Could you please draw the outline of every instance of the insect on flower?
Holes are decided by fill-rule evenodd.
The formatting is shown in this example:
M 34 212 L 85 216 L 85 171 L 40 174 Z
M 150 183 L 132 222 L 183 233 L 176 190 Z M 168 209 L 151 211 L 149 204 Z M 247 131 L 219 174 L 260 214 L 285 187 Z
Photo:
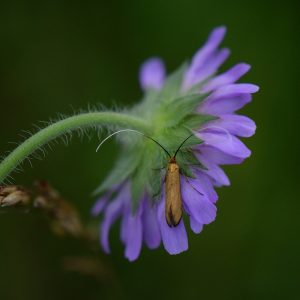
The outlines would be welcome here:
M 251 155 L 251 150 L 239 139 L 252 136 L 255 132 L 256 126 L 253 120 L 236 112 L 251 101 L 252 95 L 260 89 L 257 85 L 238 82 L 241 77 L 249 71 L 251 65 L 239 63 L 219 74 L 219 69 L 231 53 L 229 49 L 219 47 L 226 33 L 226 29 L 223 25 L 213 30 L 204 44 L 195 54 L 190 61 L 183 63 L 179 69 L 168 76 L 163 60 L 157 57 L 152 57 L 142 64 L 139 74 L 139 81 L 144 95 L 140 102 L 121 112 L 90 112 L 68 117 L 44 128 L 24 142 L 5 158 L 0 165 L 0 181 L 6 178 L 13 168 L 45 144 L 63 134 L 96 126 L 112 126 L 117 129 L 128 128 L 113 133 L 101 142 L 97 149 L 108 139 L 119 132 L 131 131 L 144 135 L 148 139 L 139 139 L 134 135 L 120 136 L 119 155 L 114 166 L 95 191 L 93 196 L 100 196 L 90 212 L 95 216 L 101 216 L 99 235 L 101 246 L 106 253 L 110 253 L 109 235 L 111 227 L 120 218 L 120 238 L 125 247 L 125 257 L 131 261 L 138 259 L 143 243 L 150 249 L 158 248 L 162 241 L 167 252 L 173 255 L 188 250 L 188 239 L 186 229 L 187 222 L 194 233 L 199 234 L 205 226 L 213 222 L 216 217 L 218 196 L 214 188 L 230 185 L 230 181 L 221 166 L 231 164 L 240 164 Z M 13 205 L 25 199 L 18 191 L 12 195 L 0 195 L 1 206 Z M 166 164 L 165 175 L 153 172 L 156 168 Z M 163 152 L 149 140 L 151 140 L 161 147 Z M 182 219 L 183 212 L 188 216 Z M 157 141 L 163 141 L 163 146 Z M 165 152 L 168 157 L 166 161 Z
M 194 135 L 194 134 L 189 135 L 180 145 L 176 150 L 174 155 L 171 155 L 169 151 L 160 143 L 154 139 L 139 131 L 131 129 L 125 129 L 114 132 L 103 140 L 96 149 L 96 153 L 106 140 L 119 133 L 124 132 L 134 132 L 140 134 L 154 142 L 163 149 L 169 158 L 168 164 L 166 170 L 165 182 L 166 186 L 165 193 L 166 200 L 165 205 L 165 215 L 167 223 L 170 227 L 176 227 L 179 223 L 182 217 L 183 210 L 182 207 L 182 198 L 180 184 L 180 168 L 176 160 L 177 153 L 178 153 L 186 141 Z
M 257 85 L 237 82 L 251 67 L 245 63 L 239 63 L 219 74 L 218 70 L 230 54 L 229 48 L 219 48 L 226 32 L 226 27 L 218 27 L 212 31 L 204 45 L 199 49 L 189 62 L 185 63 L 177 70 L 168 76 L 163 61 L 157 57 L 150 58 L 141 65 L 139 76 L 140 85 L 144 93 L 143 99 L 126 112 L 145 121 L 150 127 L 148 139 L 138 139 L 133 135 L 120 137 L 119 156 L 114 167 L 94 193 L 99 197 L 92 209 L 92 215 L 101 217 L 99 235 L 101 246 L 106 253 L 110 253 L 109 234 L 112 226 L 120 219 L 120 239 L 125 247 L 125 257 L 131 261 L 136 260 L 140 254 L 143 244 L 152 249 L 159 247 L 161 243 L 169 254 L 178 254 L 188 249 L 187 223 L 194 233 L 199 234 L 205 227 L 216 219 L 218 195 L 214 188 L 231 184 L 221 165 L 240 164 L 252 153 L 239 138 L 253 136 L 257 125 L 249 118 L 236 112 L 250 102 L 253 94 L 259 90 Z M 165 174 L 152 172 L 165 164 Z M 148 140 L 150 139 L 160 146 L 164 152 Z M 98 147 L 109 138 L 116 133 L 112 133 Z M 126 129 L 121 131 L 138 131 L 131 129 Z M 182 219 L 183 212 L 188 216 Z M 156 141 L 163 141 L 163 146 Z

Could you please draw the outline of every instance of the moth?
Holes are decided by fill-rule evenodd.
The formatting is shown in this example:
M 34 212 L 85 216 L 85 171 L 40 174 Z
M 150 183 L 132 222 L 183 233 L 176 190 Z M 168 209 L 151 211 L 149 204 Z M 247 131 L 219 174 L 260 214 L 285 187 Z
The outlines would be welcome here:
M 172 156 L 168 163 L 165 181 L 165 199 L 166 197 L 165 206 L 165 215 L 167 223 L 170 227 L 174 227 L 178 225 L 182 217 L 182 200 L 180 184 L 180 169 L 178 164 L 177 164 L 175 156 Z
M 165 216 L 167 224 L 171 227 L 175 227 L 179 224 L 182 217 L 183 212 L 182 203 L 181 186 L 180 181 L 180 168 L 176 160 L 176 156 L 181 148 L 184 144 L 190 137 L 194 136 L 194 134 L 189 135 L 180 145 L 176 150 L 174 155 L 171 155 L 170 152 L 157 141 L 151 137 L 146 135 L 139 131 L 132 129 L 123 129 L 125 130 L 120 130 L 113 133 L 103 140 L 96 149 L 96 153 L 104 142 L 110 138 L 114 135 L 123 132 L 135 132 L 140 134 L 146 137 L 154 142 L 162 148 L 168 156 L 169 158 L 168 164 L 166 169 L 165 184 Z

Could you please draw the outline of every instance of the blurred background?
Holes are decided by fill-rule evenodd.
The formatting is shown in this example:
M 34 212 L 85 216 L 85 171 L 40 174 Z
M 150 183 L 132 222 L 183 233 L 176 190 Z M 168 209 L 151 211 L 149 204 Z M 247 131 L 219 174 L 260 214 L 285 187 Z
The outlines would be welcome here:
M 10 142 L 19 142 L 21 130 L 32 130 L 38 121 L 47 120 L 59 113 L 71 114 L 75 110 L 99 103 L 109 107 L 117 104 L 121 106 L 134 104 L 141 96 L 137 78 L 139 66 L 148 56 L 159 55 L 165 60 L 169 71 L 173 70 L 196 51 L 213 28 L 225 24 L 229 30 L 223 45 L 231 48 L 232 54 L 221 70 L 242 61 L 252 64 L 252 70 L 242 81 L 258 84 L 261 88 L 251 104 L 241 111 L 256 121 L 258 129 L 254 137 L 245 142 L 254 153 L 243 165 L 225 167 L 232 183 L 231 187 L 219 189 L 218 218 L 198 236 L 190 234 L 190 251 L 177 256 L 170 256 L 162 249 L 151 251 L 143 248 L 139 261 L 130 264 L 123 257 L 123 249 L 119 240 L 118 226 L 114 227 L 111 237 L 113 254 L 107 257 L 99 252 L 99 257 L 109 264 L 115 274 L 115 282 L 102 282 L 91 278 L 62 271 L 61 257 L 83 252 L 79 245 L 68 239 L 59 239 L 50 232 L 46 221 L 38 214 L 0 213 L 1 244 L 0 249 L 0 299 L 172 299 L 295 299 L 299 293 L 300 272 L 299 163 L 299 57 L 300 48 L 299 33 L 299 8 L 296 1 L 221 1 L 178 0 L 112 1 L 41 1 L 3 0 L 0 5 L 0 114 L 0 154 L 15 148 Z M 106 144 L 99 155 L 94 152 L 99 141 L 96 135 L 91 140 L 74 138 L 67 148 L 61 143 L 43 160 L 24 165 L 25 172 L 14 175 L 15 183 L 29 185 L 37 178 L 47 179 L 80 210 L 83 220 L 90 221 L 89 212 L 94 199 L 90 195 L 113 165 L 117 150 L 113 142 Z

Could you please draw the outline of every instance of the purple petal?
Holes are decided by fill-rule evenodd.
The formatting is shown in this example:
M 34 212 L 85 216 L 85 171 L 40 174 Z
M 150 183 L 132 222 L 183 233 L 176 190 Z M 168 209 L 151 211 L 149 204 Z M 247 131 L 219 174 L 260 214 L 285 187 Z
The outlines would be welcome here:
M 181 187 L 183 204 L 185 209 L 189 215 L 193 217 L 196 221 L 202 224 L 208 224 L 215 220 L 216 214 L 216 208 L 212 202 L 208 200 L 205 196 L 200 194 L 192 185 L 189 181 L 188 181 L 183 177 L 181 177 Z M 195 183 L 196 180 L 191 179 L 191 182 Z
M 112 194 L 108 193 L 104 195 L 101 198 L 96 201 L 91 210 L 91 214 L 94 216 L 98 216 L 104 209 L 111 195 Z
M 224 27 L 218 27 L 212 31 L 206 42 L 203 47 L 198 50 L 192 59 L 191 65 L 190 66 L 185 75 L 183 86 L 184 89 L 187 89 L 197 82 L 196 75 L 197 77 L 197 71 L 201 70 L 202 67 L 214 54 L 219 45 L 222 41 L 224 37 L 226 32 L 226 28 Z
M 226 33 L 226 29 L 223 25 L 219 27 L 215 28 L 210 34 L 207 40 L 202 48 L 198 50 L 198 52 L 194 55 L 192 63 L 198 63 L 204 62 L 207 57 L 207 53 L 210 53 L 217 49 L 217 48 L 223 40 Z
M 244 159 L 230 155 L 219 150 L 213 147 L 204 145 L 201 145 L 197 147 L 197 148 L 203 156 L 213 163 L 220 165 L 238 164 L 242 163 Z
M 223 114 L 231 114 L 245 106 L 246 104 L 250 102 L 252 98 L 250 94 L 238 94 L 240 95 L 236 95 L 232 96 L 230 95 L 219 98 L 213 99 L 211 97 L 209 101 L 205 100 L 201 105 L 198 110 L 200 113 L 205 114 L 216 116 L 219 116 Z
M 243 76 L 245 74 L 250 70 L 250 65 L 243 63 L 241 63 L 236 65 L 227 71 L 222 74 L 219 75 L 210 80 L 208 83 L 203 86 L 202 91 L 202 92 L 206 93 L 215 90 L 220 87 L 229 84 L 233 83 Z
M 165 67 L 163 61 L 159 58 L 151 58 L 144 62 L 141 67 L 140 70 L 139 78 L 141 87 L 143 90 L 153 89 L 160 90 L 164 83 L 165 77 L 165 72 L 166 74 Z
M 142 205 L 140 205 L 139 208 L 135 214 L 133 214 L 130 206 L 128 207 L 124 213 L 124 217 L 125 221 L 122 224 L 122 228 L 124 225 L 124 229 L 125 235 L 124 233 L 125 241 L 125 256 L 129 261 L 133 261 L 137 259 L 140 253 L 142 245 L 142 222 L 141 218 L 142 212 Z
M 230 133 L 237 136 L 245 137 L 249 137 L 253 135 L 255 133 L 256 127 L 255 123 L 249 118 L 244 116 L 233 114 L 229 114 L 227 115 L 223 115 L 218 119 L 210 122 L 206 124 L 203 128 L 212 126 L 213 127 L 220 127 L 226 130 Z
M 211 131 L 210 131 L 206 129 L 203 131 L 196 133 L 196 137 L 197 136 L 204 141 L 204 145 L 212 146 L 228 154 L 233 156 L 242 158 L 246 158 L 250 156 L 251 152 L 239 139 L 232 135 L 227 131 L 225 129 L 221 131 L 222 128 Z M 212 126 L 211 129 L 215 129 Z
M 162 239 L 164 246 L 164 247 L 168 253 L 172 255 L 174 254 L 178 254 L 188 249 L 188 242 L 187 235 L 184 224 L 183 220 L 181 220 L 179 224 L 175 227 L 169 227 L 166 221 L 165 216 L 165 203 L 164 196 L 161 202 L 158 206 L 158 220 L 160 228 Z
M 251 84 L 230 84 L 222 87 L 215 91 L 209 96 L 206 99 L 199 107 L 198 111 L 205 114 L 209 114 L 218 116 L 224 114 L 229 114 L 241 108 L 251 100 L 251 93 L 254 93 L 258 91 L 258 86 Z
M 196 183 L 196 185 L 192 184 L 194 188 L 203 194 L 206 195 L 209 200 L 214 203 L 218 200 L 218 195 L 215 190 L 213 186 L 212 182 L 208 175 L 207 175 L 200 170 L 198 170 L 198 169 L 194 171 L 195 176 L 196 174 L 197 181 L 195 181 Z
M 222 26 L 222 27 L 215 28 L 210 34 L 208 38 L 203 47 L 199 49 L 193 57 L 192 60 L 190 69 L 191 68 L 196 68 L 206 62 L 208 57 L 216 50 L 224 38 L 224 37 L 226 33 L 226 28 Z
M 123 209 L 123 216 L 121 220 L 120 231 L 120 239 L 124 245 L 126 245 L 127 235 L 127 218 L 125 217 L 126 213 L 129 209 L 130 208 L 127 208 Z
M 196 219 L 192 216 L 190 216 L 190 226 L 193 232 L 197 234 L 201 233 L 201 232 L 203 229 L 203 224 L 202 224 L 195 220 Z
M 213 93 L 210 97 L 213 98 L 217 98 L 229 95 L 244 94 L 250 93 L 254 93 L 258 91 L 259 89 L 259 87 L 258 86 L 253 84 L 239 83 L 234 83 L 236 84 L 229 84 L 221 87 L 214 92 Z
M 109 240 L 109 233 L 111 225 L 112 225 L 121 214 L 123 209 L 124 199 L 122 194 L 119 194 L 116 199 L 109 204 L 106 209 L 104 219 L 101 225 L 100 232 L 101 232 L 100 241 L 101 244 L 103 249 L 106 253 L 110 253 Z
M 222 49 L 219 51 L 205 63 L 202 67 L 195 71 L 193 76 L 193 80 L 191 80 L 191 85 L 193 85 L 205 80 L 206 79 L 210 76 L 213 75 L 224 62 L 228 57 L 230 53 L 230 49 L 224 48 L 226 49 Z
M 229 179 L 223 170 L 216 164 L 211 161 L 203 155 L 199 153 L 195 153 L 196 156 L 207 169 L 208 170 L 202 170 L 202 172 L 206 174 L 214 180 L 214 184 L 218 186 L 226 186 L 230 185 L 230 183 Z
M 225 98 L 225 99 L 229 98 L 234 97 L 241 94 L 251 94 L 257 92 L 260 88 L 256 85 L 252 84 L 236 83 L 237 84 L 229 84 L 221 87 L 212 93 L 205 101 L 207 102 L 212 101 L 216 101 L 216 100 Z
M 149 200 L 145 198 L 144 203 L 144 208 L 142 217 L 143 227 L 143 238 L 146 244 L 150 249 L 154 249 L 158 247 L 159 247 L 161 240 L 161 236 L 156 214 L 156 206 L 150 206 Z

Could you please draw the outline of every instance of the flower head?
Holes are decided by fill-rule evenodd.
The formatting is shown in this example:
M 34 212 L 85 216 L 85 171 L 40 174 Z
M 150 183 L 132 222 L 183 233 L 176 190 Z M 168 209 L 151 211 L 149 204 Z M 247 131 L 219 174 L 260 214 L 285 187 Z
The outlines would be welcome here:
M 160 143 L 161 148 L 151 140 L 129 132 L 120 136 L 120 156 L 115 167 L 97 190 L 103 196 L 97 201 L 92 210 L 93 215 L 104 215 L 100 227 L 100 241 L 105 253 L 110 251 L 108 235 L 111 227 L 117 219 L 121 219 L 120 237 L 125 246 L 125 257 L 132 261 L 138 258 L 143 243 L 152 249 L 159 247 L 161 241 L 169 254 L 177 254 L 188 249 L 188 240 L 182 213 L 188 216 L 191 230 L 196 233 L 200 233 L 204 226 L 214 221 L 216 217 L 216 202 L 218 198 L 215 187 L 231 184 L 220 165 L 240 163 L 251 154 L 250 150 L 240 141 L 239 137 L 251 137 L 255 132 L 255 123 L 249 118 L 235 113 L 251 100 L 251 94 L 259 90 L 256 85 L 236 83 L 250 68 L 248 64 L 240 63 L 221 74 L 217 74 L 218 69 L 229 56 L 229 49 L 218 49 L 226 31 L 224 27 L 214 29 L 203 47 L 199 49 L 192 59 L 190 64 L 184 64 L 179 70 L 167 77 L 164 64 L 160 58 L 151 58 L 142 65 L 140 72 L 140 84 L 145 94 L 144 99 L 137 105 L 131 109 L 130 113 L 146 120 L 152 127 L 151 138 Z M 170 168 L 172 161 L 177 165 L 172 172 Z

